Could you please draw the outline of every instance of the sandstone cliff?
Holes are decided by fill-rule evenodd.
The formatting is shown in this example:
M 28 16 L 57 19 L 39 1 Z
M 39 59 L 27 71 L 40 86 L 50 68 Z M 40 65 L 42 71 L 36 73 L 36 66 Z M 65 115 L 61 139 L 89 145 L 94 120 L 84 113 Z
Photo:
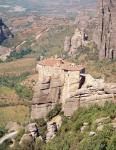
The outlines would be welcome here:
M 107 59 L 115 59 L 116 57 L 116 44 L 115 40 L 116 36 L 116 19 L 115 21 L 116 13 L 116 1 L 114 0 L 100 0 L 99 5 L 100 3 L 100 5 L 98 13 L 98 18 L 96 30 L 94 34 L 94 40 L 98 46 L 99 52 L 99 59 L 102 60 L 106 58 Z
M 100 105 L 103 105 L 106 101 L 110 101 L 115 102 L 116 90 L 116 83 L 108 83 L 106 84 L 103 79 L 94 79 L 91 75 L 83 73 L 86 71 L 80 66 L 75 67 L 75 64 L 65 63 L 66 62 L 62 60 L 46 59 L 48 60 L 44 60 L 37 65 L 38 77 L 38 81 L 35 87 L 33 100 L 32 101 L 32 108 L 31 117 L 32 119 L 37 118 L 45 117 L 48 112 L 58 103 L 62 103 L 62 111 L 63 109 L 65 115 L 67 116 L 71 116 L 75 110 L 79 108 L 80 107 L 91 105 L 96 103 Z M 59 64 L 59 61 L 61 61 L 62 64 Z M 53 63 L 56 62 L 56 65 Z M 76 70 L 78 67 L 78 71 Z
M 78 48 L 81 46 L 86 46 L 88 42 L 88 38 L 87 34 L 83 31 L 81 31 L 81 30 L 77 28 L 75 31 L 74 35 L 71 37 L 66 37 L 65 39 L 64 46 L 64 50 L 66 53 L 67 51 L 69 55 L 72 55 L 76 53 Z
M 9 39 L 7 38 L 12 37 L 13 39 L 14 36 L 11 32 L 7 26 L 7 24 L 6 26 L 2 20 L 2 18 L 0 18 L 0 45 L 5 39 Z

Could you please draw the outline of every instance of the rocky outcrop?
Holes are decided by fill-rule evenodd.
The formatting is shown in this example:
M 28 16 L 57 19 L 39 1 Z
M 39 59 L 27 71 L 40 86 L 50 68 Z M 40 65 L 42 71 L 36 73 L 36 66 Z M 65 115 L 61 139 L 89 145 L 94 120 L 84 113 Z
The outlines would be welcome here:
M 57 115 L 59 116 L 57 116 L 53 118 L 51 118 L 53 119 L 48 122 L 47 123 L 47 128 L 46 141 L 47 142 L 51 139 L 55 137 L 53 136 L 55 136 L 57 132 L 60 128 L 62 124 L 62 120 L 61 116 Z
M 25 129 L 25 131 L 29 133 L 34 139 L 38 137 L 39 135 L 39 131 L 36 123 L 31 123 L 27 125 Z
M 75 95 L 70 98 L 66 100 L 63 110 L 64 110 L 64 114 L 67 116 L 71 116 L 75 110 L 76 110 L 80 107 L 86 107 L 94 104 L 103 105 L 106 101 L 110 102 L 114 102 L 115 104 L 116 100 L 115 98 L 116 94 L 116 83 L 104 83 L 104 81 L 102 80 L 97 79 L 97 80 L 90 76 L 91 75 L 86 75 L 85 82 L 81 89 L 79 89 Z M 87 77 L 88 76 L 90 77 Z
M 115 21 L 116 13 L 116 1 L 114 0 L 100 0 L 99 4 L 100 4 L 98 16 L 97 26 L 95 31 L 93 39 L 98 46 L 99 52 L 99 58 L 100 60 L 107 59 L 115 59 L 116 57 L 116 44 L 115 40 L 116 36 L 116 19 Z
M 0 18 L 0 45 L 5 39 L 9 39 L 7 38 L 12 37 L 13 39 L 14 36 L 9 29 L 5 23 L 4 25 L 4 21 L 3 23 L 2 18 Z
M 82 31 L 77 28 L 75 31 L 74 35 L 71 37 L 67 37 L 65 38 L 64 47 L 64 51 L 69 53 L 69 55 L 72 55 L 76 53 L 78 48 L 81 46 L 86 46 L 88 42 L 88 38 L 87 34 L 83 31 Z
M 37 82 L 34 90 L 34 94 L 32 102 L 32 107 L 31 118 L 38 118 L 45 117 L 48 112 L 58 103 L 62 103 L 64 105 L 66 99 L 70 97 L 76 93 L 78 88 L 79 88 L 80 82 L 80 72 L 84 71 L 84 67 L 80 65 L 78 66 L 75 65 L 61 59 L 58 59 L 50 58 L 39 62 L 38 66 L 37 64 L 38 78 L 38 82 Z
M 55 105 L 55 104 L 59 102 L 60 93 L 61 87 L 62 89 L 63 84 L 60 80 L 60 78 L 56 78 L 52 77 L 54 78 L 47 77 L 45 78 L 44 76 L 44 80 L 39 81 L 36 85 L 34 90 L 35 92 L 33 98 L 32 113 L 31 117 L 34 118 L 41 118 L 42 116 L 46 116 L 46 115 Z
M 32 102 L 32 106 L 31 117 L 33 119 L 38 118 L 45 117 L 50 110 L 58 103 L 62 103 L 62 111 L 63 109 L 65 115 L 67 116 L 71 116 L 74 112 L 76 110 L 80 107 L 83 107 L 95 104 L 102 105 L 107 101 L 114 102 L 116 101 L 115 99 L 116 93 L 116 83 L 105 83 L 103 79 L 94 79 L 91 75 L 87 74 L 85 74 L 85 69 L 81 66 L 80 65 L 76 66 L 75 65 L 60 59 L 56 59 L 50 58 L 39 62 L 37 66 L 38 76 L 38 81 L 36 85 L 34 90 L 34 94 Z

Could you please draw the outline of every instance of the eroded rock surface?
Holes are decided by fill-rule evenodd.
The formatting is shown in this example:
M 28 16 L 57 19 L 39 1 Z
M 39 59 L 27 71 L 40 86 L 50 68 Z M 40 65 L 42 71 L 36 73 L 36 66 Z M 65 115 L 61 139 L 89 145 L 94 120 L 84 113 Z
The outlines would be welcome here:
M 116 14 L 116 1 L 114 0 L 100 0 L 99 3 L 98 20 L 96 30 L 94 34 L 94 38 L 93 38 L 96 43 L 97 44 L 100 51 L 99 54 L 99 59 L 102 60 L 106 58 L 107 59 L 115 59 L 116 57 L 116 41 L 115 43 L 116 35 L 116 18 L 115 20 Z
M 39 62 L 37 66 L 38 74 L 38 81 L 35 87 L 33 100 L 32 101 L 32 108 L 31 117 L 32 119 L 37 118 L 45 117 L 48 112 L 58 103 L 62 103 L 62 111 L 63 109 L 65 115 L 67 116 L 71 116 L 74 112 L 76 110 L 80 107 L 87 106 L 95 104 L 102 105 L 107 101 L 114 102 L 116 102 L 115 95 L 116 97 L 116 83 L 105 83 L 103 79 L 94 79 L 91 75 L 87 74 L 85 74 L 85 69 L 83 66 L 79 65 L 72 64 L 66 61 L 59 59 L 50 58 Z
M 81 30 L 77 28 L 75 31 L 74 35 L 71 37 L 67 37 L 65 38 L 64 47 L 64 51 L 69 53 L 69 55 L 72 55 L 76 53 L 78 48 L 81 46 L 86 46 L 88 42 L 88 38 L 87 34 L 83 31 L 81 31 Z

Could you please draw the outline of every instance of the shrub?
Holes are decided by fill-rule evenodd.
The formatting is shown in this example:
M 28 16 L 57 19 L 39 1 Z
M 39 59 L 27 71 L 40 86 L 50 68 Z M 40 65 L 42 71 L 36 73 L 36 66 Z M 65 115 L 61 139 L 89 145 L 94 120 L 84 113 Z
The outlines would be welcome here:
M 26 72 L 24 73 L 19 76 L 1 76 L 0 79 L 0 86 L 4 86 L 14 89 L 21 99 L 25 100 L 26 99 L 31 100 L 33 95 L 33 91 L 29 88 L 20 84 L 19 82 L 23 81 L 25 78 L 26 80 L 26 78 L 29 74 L 30 73 Z
M 41 119 L 36 119 L 31 122 L 36 122 L 37 125 L 39 130 L 39 133 L 42 137 L 44 141 L 46 138 L 47 126 L 47 122 L 43 119 L 45 118 L 39 118 Z
M 19 97 L 23 99 L 24 100 L 31 100 L 33 95 L 33 93 L 31 89 L 25 86 L 19 84 L 15 86 L 16 93 L 20 96 Z
M 12 51 L 10 55 L 10 57 L 9 55 L 6 61 L 11 61 L 15 59 L 19 59 L 24 57 L 26 55 L 30 53 L 31 53 L 31 51 L 33 50 L 29 49 L 24 50 L 26 49 L 22 50 L 18 51 L 20 52 L 14 51 Z
M 61 104 L 56 104 L 56 106 L 48 113 L 46 117 L 48 119 L 46 120 L 51 120 L 52 118 L 56 116 L 61 112 L 62 106 Z
M 0 128 L 0 139 L 6 132 L 5 128 L 1 127 Z

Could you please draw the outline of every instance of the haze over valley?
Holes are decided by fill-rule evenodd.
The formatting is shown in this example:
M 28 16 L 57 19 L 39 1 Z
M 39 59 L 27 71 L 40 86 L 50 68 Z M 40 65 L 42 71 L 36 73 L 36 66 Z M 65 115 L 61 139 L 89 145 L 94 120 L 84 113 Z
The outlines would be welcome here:
M 0 150 L 116 150 L 116 18 L 116 4 L 115 0 L 0 0 Z

